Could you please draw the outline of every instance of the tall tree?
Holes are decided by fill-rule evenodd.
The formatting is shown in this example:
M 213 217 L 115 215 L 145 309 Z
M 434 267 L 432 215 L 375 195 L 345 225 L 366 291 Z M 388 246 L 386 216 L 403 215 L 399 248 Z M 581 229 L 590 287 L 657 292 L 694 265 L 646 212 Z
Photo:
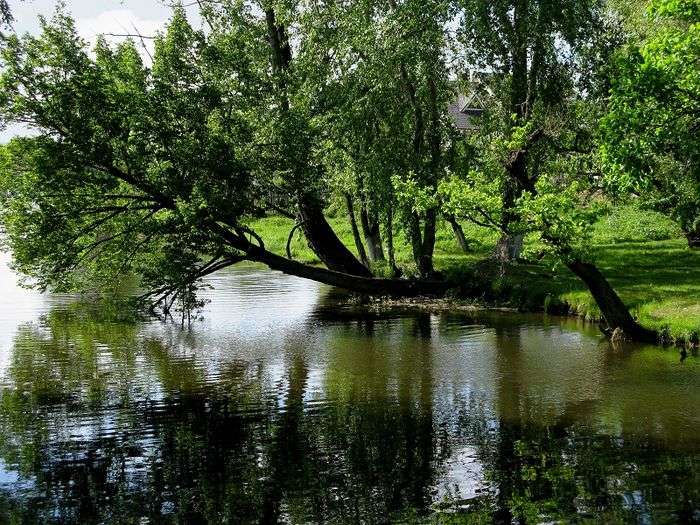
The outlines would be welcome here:
M 574 0 L 499 0 L 495 1 L 459 0 L 463 17 L 462 34 L 467 66 L 489 74 L 491 87 L 497 93 L 494 102 L 498 102 L 497 118 L 495 122 L 506 136 L 512 137 L 518 128 L 533 120 L 539 107 L 544 109 L 559 106 L 562 101 L 562 94 L 570 83 L 575 64 L 570 58 L 586 41 L 584 36 L 590 33 L 596 18 L 597 0 L 578 1 Z M 497 247 L 496 256 L 505 262 L 518 258 L 522 248 L 522 234 L 516 231 L 517 218 L 512 210 L 524 189 L 522 181 L 532 176 L 533 167 L 526 152 L 505 165 L 510 175 L 503 183 L 503 213 L 500 221 L 504 234 Z
M 268 102 L 278 96 L 276 78 L 268 74 L 269 54 L 266 33 L 256 14 L 243 9 L 228 14 L 229 31 L 208 36 L 190 27 L 182 10 L 176 9 L 165 33 L 156 38 L 152 68 L 142 63 L 135 45 L 129 41 L 114 49 L 99 41 L 91 57 L 68 15 L 60 12 L 51 20 L 42 22 L 42 36 L 7 37 L 2 50 L 2 122 L 25 122 L 39 132 L 37 137 L 14 140 L 2 153 L 0 212 L 17 268 L 41 285 L 60 288 L 83 287 L 89 275 L 107 281 L 124 272 L 139 274 L 154 303 L 168 309 L 179 299 L 185 307 L 197 303 L 194 294 L 200 277 L 242 260 L 254 260 L 285 272 L 368 293 L 417 294 L 441 290 L 432 283 L 380 280 L 308 266 L 268 252 L 261 237 L 245 225 L 261 196 L 284 184 L 298 191 L 314 176 L 295 167 L 314 165 L 307 160 L 314 144 L 302 110 L 281 111 Z
M 462 1 L 464 12 L 464 40 L 466 60 L 482 70 L 489 64 L 492 90 L 501 103 L 489 109 L 479 132 L 469 139 L 480 153 L 471 170 L 442 185 L 447 211 L 500 231 L 507 236 L 530 234 L 544 242 L 589 289 L 611 331 L 619 329 L 633 338 L 652 340 L 656 335 L 637 323 L 613 288 L 593 262 L 589 238 L 590 228 L 596 215 L 595 200 L 590 198 L 599 189 L 595 174 L 598 170 L 593 150 L 592 132 L 598 103 L 595 90 L 587 90 L 596 68 L 586 62 L 598 33 L 592 29 L 603 14 L 597 2 L 543 2 L 528 0 L 498 2 Z

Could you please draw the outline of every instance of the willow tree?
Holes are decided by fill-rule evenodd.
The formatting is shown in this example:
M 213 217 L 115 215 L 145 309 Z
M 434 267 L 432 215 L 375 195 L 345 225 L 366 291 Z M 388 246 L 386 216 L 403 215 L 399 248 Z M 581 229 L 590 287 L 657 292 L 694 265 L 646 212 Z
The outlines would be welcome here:
M 214 31 L 210 37 L 190 27 L 182 10 L 175 10 L 166 32 L 156 38 L 152 66 L 145 66 L 134 43 L 126 42 L 113 49 L 101 40 L 90 54 L 69 16 L 59 11 L 51 21 L 43 21 L 41 36 L 9 37 L 3 41 L 0 103 L 3 122 L 23 122 L 37 131 L 37 137 L 14 140 L 2 153 L 1 217 L 17 268 L 42 287 L 82 288 L 91 276 L 105 281 L 126 273 L 140 275 L 153 304 L 169 309 L 175 300 L 194 305 L 197 284 L 203 276 L 243 260 L 257 261 L 288 273 L 368 293 L 413 294 L 440 291 L 442 285 L 401 280 L 385 281 L 304 265 L 267 251 L 263 239 L 245 225 L 261 200 L 281 186 L 302 195 L 319 187 L 309 154 L 314 139 L 302 109 L 285 108 L 279 89 L 283 73 L 270 66 L 269 23 L 242 7 L 227 13 L 228 31 Z

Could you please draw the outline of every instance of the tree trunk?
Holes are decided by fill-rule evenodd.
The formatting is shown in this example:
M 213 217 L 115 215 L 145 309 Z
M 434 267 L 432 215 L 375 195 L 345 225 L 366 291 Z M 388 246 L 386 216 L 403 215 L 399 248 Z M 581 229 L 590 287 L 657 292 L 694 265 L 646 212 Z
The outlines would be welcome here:
M 393 208 L 391 204 L 389 204 L 387 215 L 386 234 L 387 250 L 389 265 L 392 271 L 393 276 L 397 277 L 401 275 L 401 272 L 396 264 L 395 255 L 393 235 Z
M 300 196 L 299 201 L 299 210 L 302 221 L 302 227 L 311 248 L 323 263 L 331 270 L 343 273 L 367 277 L 371 277 L 371 273 L 350 251 L 340 240 L 328 223 L 318 200 L 309 196 Z
M 421 277 L 426 278 L 431 278 L 433 274 L 432 248 L 429 245 L 427 250 L 424 244 L 424 239 L 421 230 L 420 218 L 415 212 L 411 212 L 408 228 L 414 260 L 417 266 L 418 271 Z M 430 231 L 426 218 L 426 232 Z M 433 224 L 433 244 L 434 246 L 434 222 Z
M 610 332 L 620 329 L 627 336 L 637 341 L 656 342 L 659 335 L 654 331 L 645 328 L 635 321 L 623 302 L 606 279 L 595 265 L 578 260 L 574 261 L 567 263 L 568 268 L 586 284 L 597 303 Z
M 369 258 L 371 262 L 384 261 L 385 258 L 382 246 L 379 221 L 375 215 L 371 217 L 365 206 L 363 205 L 360 212 L 362 228 L 367 245 Z
M 430 150 L 430 176 L 429 185 L 433 192 L 437 194 L 437 190 L 442 168 L 442 139 L 440 113 L 437 88 L 435 80 L 435 71 L 428 75 L 428 82 L 430 125 L 428 134 Z M 434 273 L 433 257 L 436 238 L 437 216 L 437 208 L 431 208 L 426 211 L 424 226 L 422 254 L 422 276 L 432 277 Z
M 501 222 L 501 229 L 505 232 L 509 231 L 518 218 L 516 213 L 513 211 L 517 198 L 522 195 L 522 188 L 518 178 L 525 175 L 519 171 L 525 170 L 524 160 L 516 165 L 508 165 L 509 179 L 505 181 L 503 196 L 503 214 Z M 504 264 L 511 263 L 519 258 L 521 253 L 523 240 L 522 235 L 504 233 L 498 241 L 495 252 L 495 259 Z
M 509 263 L 517 260 L 521 256 L 524 238 L 522 234 L 509 235 L 505 234 L 498 240 L 495 252 L 495 256 L 497 260 L 503 263 Z
M 277 82 L 278 96 L 282 107 L 284 111 L 289 111 L 289 101 L 284 73 L 290 65 L 292 58 L 291 49 L 288 39 L 285 27 L 277 22 L 275 13 L 273 9 L 267 9 L 265 12 L 269 44 L 271 49 L 271 62 L 272 70 Z
M 250 246 L 246 258 L 252 261 L 263 263 L 271 269 L 295 276 L 356 292 L 376 296 L 383 295 L 401 297 L 412 297 L 424 295 L 431 296 L 440 296 L 445 294 L 449 288 L 449 283 L 442 281 L 395 279 L 385 279 L 352 275 L 305 264 L 291 260 L 255 246 Z
M 511 111 L 517 116 L 520 125 L 523 118 L 527 118 L 528 82 L 528 0 L 516 0 L 513 11 L 514 27 L 514 40 L 511 52 L 511 80 L 510 97 Z M 516 155 L 517 162 L 510 163 L 506 168 L 511 178 L 505 182 L 503 197 L 503 217 L 501 226 L 504 232 L 509 231 L 511 224 L 517 220 L 517 216 L 512 211 L 518 198 L 522 195 L 523 189 L 522 185 L 519 181 L 527 179 L 528 173 L 524 155 Z M 521 256 L 523 239 L 521 235 L 513 234 L 504 234 L 498 242 L 495 254 L 496 259 L 503 264 L 513 262 Z
M 421 259 L 419 266 L 422 278 L 432 278 L 434 274 L 433 256 L 436 237 L 436 231 L 437 211 L 433 207 L 426 212 L 426 217 L 424 221 L 424 228 Z
M 371 276 L 371 272 L 350 252 L 338 238 L 326 220 L 318 196 L 301 193 L 298 199 L 299 213 L 305 235 L 311 248 L 323 263 L 330 269 L 346 273 L 364 276 Z M 278 95 L 283 111 L 289 111 L 289 99 L 284 74 L 292 60 L 291 48 L 285 27 L 277 22 L 275 13 L 273 9 L 267 9 L 265 13 L 269 43 L 271 48 L 271 61 L 272 69 L 278 84 Z M 303 192 L 303 187 L 298 189 Z
M 470 251 L 470 247 L 463 230 L 460 224 L 457 220 L 453 215 L 445 216 L 446 221 L 450 224 L 453 230 L 456 239 L 461 250 L 467 255 Z
M 354 211 L 354 207 L 351 195 L 346 192 L 345 199 L 348 216 L 351 227 L 356 248 L 358 252 L 361 261 L 365 266 L 369 267 L 369 263 L 363 242 L 362 242 L 356 220 Z

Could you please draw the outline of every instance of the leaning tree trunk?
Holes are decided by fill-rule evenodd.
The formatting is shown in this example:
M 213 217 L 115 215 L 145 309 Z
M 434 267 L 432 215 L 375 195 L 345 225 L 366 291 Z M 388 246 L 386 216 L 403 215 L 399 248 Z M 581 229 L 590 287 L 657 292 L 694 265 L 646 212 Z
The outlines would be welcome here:
M 356 248 L 361 261 L 365 266 L 369 267 L 369 262 L 365 248 L 360 235 L 355 215 L 353 202 L 350 194 L 346 193 L 345 195 L 345 199 L 348 216 Z
M 453 214 L 445 217 L 446 221 L 450 224 L 453 230 L 454 235 L 462 252 L 466 254 L 470 253 L 470 248 L 462 227 Z
M 351 274 L 366 276 L 371 276 L 370 272 L 347 248 L 339 239 L 326 220 L 322 208 L 320 200 L 317 195 L 301 193 L 298 199 L 299 213 L 303 230 L 311 248 L 319 258 L 329 269 Z M 271 65 L 277 84 L 277 95 L 283 112 L 288 112 L 290 106 L 285 73 L 288 69 L 292 59 L 291 45 L 284 25 L 278 23 L 274 9 L 270 8 L 265 11 L 268 36 L 271 52 Z
M 370 214 L 364 205 L 363 205 L 360 211 L 360 215 L 362 228 L 365 239 L 367 245 L 367 249 L 370 261 L 375 262 L 385 260 L 382 244 L 380 230 L 380 225 L 377 217 L 375 216 L 370 217 Z
M 657 333 L 642 326 L 634 319 L 621 299 L 603 275 L 595 265 L 578 260 L 575 260 L 567 263 L 568 268 L 586 284 L 600 309 L 605 322 L 611 332 L 619 329 L 627 336 L 635 340 L 641 341 L 656 342 L 658 337 Z
M 444 281 L 397 279 L 385 279 L 347 274 L 319 267 L 304 264 L 278 255 L 256 246 L 249 246 L 246 253 L 246 259 L 264 264 L 270 268 L 291 275 L 356 292 L 376 296 L 412 297 L 425 295 L 430 296 L 441 296 L 445 294 L 451 285 Z
M 350 251 L 340 240 L 326 220 L 321 206 L 317 199 L 306 195 L 299 198 L 299 211 L 302 222 L 302 227 L 311 248 L 323 263 L 331 270 L 343 273 L 367 277 L 371 277 L 371 273 Z

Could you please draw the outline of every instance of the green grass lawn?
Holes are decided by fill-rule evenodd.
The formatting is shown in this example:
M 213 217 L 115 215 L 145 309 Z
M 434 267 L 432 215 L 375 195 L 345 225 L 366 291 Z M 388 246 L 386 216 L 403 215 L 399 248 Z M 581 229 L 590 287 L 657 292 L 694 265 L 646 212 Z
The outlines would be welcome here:
M 645 326 L 666 332 L 673 339 L 685 341 L 695 338 L 700 331 L 700 251 L 688 249 L 685 240 L 672 222 L 661 215 L 631 207 L 620 208 L 604 218 L 596 225 L 593 237 L 594 259 L 628 306 Z M 600 314 L 592 298 L 580 281 L 563 266 L 546 259 L 538 263 L 519 263 L 509 270 L 505 277 L 491 279 L 493 295 L 499 303 L 529 310 L 543 309 L 546 305 L 567 309 L 573 313 L 595 320 Z M 480 264 L 493 250 L 497 237 L 494 232 L 465 223 L 463 227 L 473 249 L 468 255 L 461 252 L 448 225 L 442 222 L 438 231 L 434 266 L 454 279 L 479 272 Z M 281 217 L 269 217 L 253 221 L 251 225 L 263 238 L 268 249 L 284 255 L 288 235 L 294 221 Z M 395 236 L 397 263 L 409 274 L 416 272 L 410 249 L 402 232 L 396 231 Z M 310 263 L 319 262 L 298 230 L 291 245 L 293 258 Z M 347 219 L 342 216 L 329 219 L 336 232 L 349 248 L 355 252 L 351 231 Z

